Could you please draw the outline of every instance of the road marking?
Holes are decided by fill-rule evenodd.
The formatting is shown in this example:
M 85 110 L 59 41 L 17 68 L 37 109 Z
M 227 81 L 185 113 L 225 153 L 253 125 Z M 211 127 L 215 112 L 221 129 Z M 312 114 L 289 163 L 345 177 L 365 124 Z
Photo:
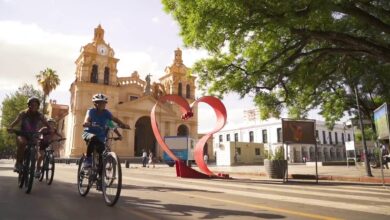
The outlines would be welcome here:
M 336 218 L 325 216 L 319 215 L 306 213 L 302 212 L 289 210 L 287 209 L 276 208 L 268 206 L 261 205 L 257 205 L 246 203 L 229 200 L 213 198 L 205 196 L 190 194 L 179 192 L 171 192 L 173 193 L 181 195 L 190 197 L 194 197 L 213 201 L 228 203 L 236 205 L 260 209 L 266 209 L 264 210 L 274 211 L 278 213 L 283 213 L 300 216 L 316 219 L 329 220 L 337 220 L 340 218 Z
M 211 191 L 224 193 L 233 195 L 263 199 L 299 204 L 303 204 L 313 206 L 327 207 L 330 208 L 346 210 L 357 211 L 375 214 L 379 214 L 390 215 L 390 210 L 388 205 L 378 205 L 356 204 L 346 202 L 342 202 L 330 201 L 322 199 L 303 198 L 296 196 L 289 196 L 270 194 L 258 192 L 251 192 L 229 189 L 224 188 L 220 187 L 216 187 L 202 186 L 201 189 Z M 153 184 L 169 185 L 174 187 L 187 188 L 198 190 L 200 189 L 199 185 L 190 184 L 183 182 L 181 178 L 174 182 L 164 181 L 160 181 L 155 179 L 151 180 L 147 179 L 132 177 L 124 177 L 122 178 L 135 181 L 145 182 Z M 345 199 L 348 199 L 347 194 Z

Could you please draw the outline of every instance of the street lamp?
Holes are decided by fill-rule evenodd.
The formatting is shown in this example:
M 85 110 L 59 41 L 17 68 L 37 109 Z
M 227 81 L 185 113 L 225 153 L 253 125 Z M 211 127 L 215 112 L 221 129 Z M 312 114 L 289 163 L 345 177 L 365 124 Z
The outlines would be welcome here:
M 362 133 L 362 139 L 364 150 L 363 152 L 365 160 L 365 164 L 366 172 L 367 176 L 373 177 L 372 176 L 371 169 L 369 165 L 368 158 L 368 152 L 366 142 L 364 129 L 363 122 L 360 111 L 360 107 L 359 103 L 358 96 L 357 86 L 354 87 L 355 92 L 357 108 L 358 112 L 359 122 Z

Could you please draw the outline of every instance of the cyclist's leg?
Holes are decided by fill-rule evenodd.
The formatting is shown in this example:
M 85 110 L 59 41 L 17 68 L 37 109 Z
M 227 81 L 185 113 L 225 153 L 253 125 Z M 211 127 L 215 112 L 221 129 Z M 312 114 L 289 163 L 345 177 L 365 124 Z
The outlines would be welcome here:
M 42 141 L 39 145 L 39 151 L 38 155 L 39 154 L 37 162 L 37 170 L 40 170 L 41 169 L 41 165 L 45 152 L 45 150 L 48 146 L 48 144 L 43 142 Z
M 103 167 L 102 154 L 105 148 L 105 146 L 103 142 L 101 142 L 97 137 L 95 143 L 96 150 L 99 156 L 98 172 L 99 176 L 101 176 L 102 168 Z
M 16 160 L 15 168 L 16 170 L 20 169 L 23 162 L 25 147 L 26 149 L 27 140 L 26 138 L 22 136 L 18 136 L 17 139 L 17 143 Z

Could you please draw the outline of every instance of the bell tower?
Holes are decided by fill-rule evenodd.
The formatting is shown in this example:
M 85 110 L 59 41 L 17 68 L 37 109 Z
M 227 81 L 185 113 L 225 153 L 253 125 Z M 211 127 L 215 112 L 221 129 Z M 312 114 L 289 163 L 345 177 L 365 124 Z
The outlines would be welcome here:
M 104 30 L 99 23 L 98 28 L 95 28 L 93 41 L 82 47 L 80 51 L 81 53 L 76 62 L 76 82 L 84 82 L 107 85 L 117 85 L 117 63 L 120 60 L 114 57 L 115 54 L 113 49 L 105 42 L 104 37 Z
M 83 151 L 82 146 L 86 146 L 80 135 L 84 131 L 82 126 L 87 109 L 91 107 L 91 99 L 94 94 L 99 93 L 103 93 L 108 96 L 110 101 L 107 107 L 113 109 L 116 103 L 118 103 L 118 92 L 117 63 L 120 60 L 114 57 L 115 53 L 108 43 L 105 42 L 104 35 L 104 30 L 100 24 L 94 29 L 94 36 L 91 42 L 81 47 L 80 54 L 75 63 L 76 64 L 75 79 L 70 88 L 71 97 L 70 112 L 68 119 L 68 124 L 72 125 L 67 128 L 67 137 L 66 148 L 67 154 L 73 156 L 80 155 Z
M 182 55 L 182 51 L 178 47 L 174 52 L 174 59 L 172 65 L 165 68 L 166 75 L 160 78 L 160 82 L 164 87 L 167 94 L 174 94 L 179 95 L 187 99 L 191 100 L 195 100 L 195 77 L 188 75 L 188 69 L 183 63 Z

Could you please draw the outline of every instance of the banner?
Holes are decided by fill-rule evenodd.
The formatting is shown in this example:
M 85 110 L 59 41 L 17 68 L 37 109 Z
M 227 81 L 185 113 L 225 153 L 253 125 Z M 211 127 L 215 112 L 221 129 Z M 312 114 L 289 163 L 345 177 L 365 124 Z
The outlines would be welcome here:
M 355 150 L 355 146 L 354 141 L 349 141 L 345 142 L 346 151 L 347 150 Z
M 374 118 L 376 129 L 378 135 L 378 139 L 388 139 L 390 134 L 389 130 L 388 113 L 387 104 L 385 103 L 379 107 L 375 110 L 374 111 Z
M 303 144 L 314 144 L 316 143 L 315 132 L 315 121 L 313 120 L 300 120 L 282 119 L 282 129 L 283 143 L 292 144 L 296 143 Z

